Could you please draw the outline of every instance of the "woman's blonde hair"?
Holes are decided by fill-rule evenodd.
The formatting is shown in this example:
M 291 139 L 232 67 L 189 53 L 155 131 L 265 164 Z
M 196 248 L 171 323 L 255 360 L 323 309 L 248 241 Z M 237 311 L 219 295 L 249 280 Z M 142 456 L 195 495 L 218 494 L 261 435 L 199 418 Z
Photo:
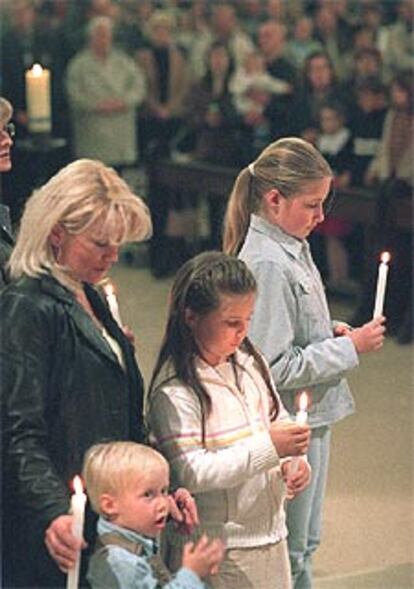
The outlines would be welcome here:
M 42 187 L 34 192 L 27 202 L 22 218 L 16 244 L 11 256 L 9 265 L 11 277 L 15 279 L 23 275 L 36 276 L 49 272 L 60 278 L 63 270 L 56 261 L 56 257 L 49 238 L 54 227 L 59 224 L 70 234 L 81 234 L 99 219 L 102 223 L 99 233 L 112 244 L 119 245 L 126 242 L 145 240 L 151 236 L 152 228 L 149 211 L 141 198 L 134 194 L 124 180 L 111 168 L 98 161 L 86 159 L 80 159 L 64 167 Z
M 114 495 L 134 485 L 138 477 L 143 478 L 155 468 L 165 468 L 169 475 L 169 466 L 166 460 L 160 453 L 148 446 L 133 442 L 121 441 L 116 441 L 93 445 L 85 455 L 82 473 L 88 495 L 92 508 L 96 513 L 101 514 L 100 503 L 100 497 L 106 493 Z
M 311 144 L 299 138 L 292 137 L 280 139 L 266 147 L 254 162 L 242 170 L 237 178 L 228 202 L 224 223 L 223 242 L 223 249 L 227 254 L 236 255 L 242 247 L 248 228 L 251 214 L 259 211 L 264 197 L 271 189 L 276 188 L 284 197 L 288 198 L 299 194 L 308 183 L 332 176 L 332 172 L 328 163 L 317 149 Z
M 5 125 L 9 122 L 12 117 L 13 113 L 13 108 L 11 104 L 8 100 L 3 97 L 0 97 L 0 125 L 4 126 Z

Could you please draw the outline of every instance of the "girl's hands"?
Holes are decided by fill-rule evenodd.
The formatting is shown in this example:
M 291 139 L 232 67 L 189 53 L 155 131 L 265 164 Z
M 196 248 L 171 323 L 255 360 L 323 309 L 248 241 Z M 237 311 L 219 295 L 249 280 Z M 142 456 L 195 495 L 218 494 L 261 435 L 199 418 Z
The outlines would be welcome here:
M 195 546 L 193 542 L 185 544 L 183 552 L 182 566 L 191 570 L 201 578 L 206 577 L 204 576 L 217 574 L 219 566 L 223 559 L 225 550 L 223 542 L 219 539 L 209 540 L 206 535 L 203 535 Z
M 338 322 L 333 331 L 334 331 L 334 336 L 337 337 L 347 335 L 349 335 L 352 330 L 353 332 L 353 328 L 348 324 L 343 322 Z
M 86 548 L 87 544 L 84 540 L 80 540 L 75 537 L 72 532 L 72 527 L 73 519 L 72 515 L 62 515 L 53 520 L 45 532 L 45 544 L 50 555 L 55 561 L 62 572 L 66 573 L 75 566 L 77 555 L 79 550 Z
M 294 456 L 305 454 L 308 448 L 310 440 L 310 428 L 308 424 L 299 425 L 299 424 L 287 422 L 273 422 L 270 427 L 270 434 L 274 445 L 278 453 L 279 457 Z
M 187 489 L 183 488 L 178 488 L 173 494 L 169 495 L 169 501 L 170 515 L 175 521 L 178 529 L 185 534 L 191 534 L 196 526 L 199 525 L 199 518 L 196 504 L 194 499 Z
M 287 486 L 287 498 L 292 499 L 305 489 L 311 479 L 311 468 L 305 457 L 300 457 L 297 462 L 297 468 L 293 473 L 291 468 L 292 464 L 292 460 L 288 460 L 283 463 L 281 467 L 282 477 Z
M 368 322 L 360 327 L 354 329 L 346 334 L 352 341 L 357 352 L 360 353 L 380 350 L 384 342 L 385 326 L 384 327 L 385 317 L 381 316 Z

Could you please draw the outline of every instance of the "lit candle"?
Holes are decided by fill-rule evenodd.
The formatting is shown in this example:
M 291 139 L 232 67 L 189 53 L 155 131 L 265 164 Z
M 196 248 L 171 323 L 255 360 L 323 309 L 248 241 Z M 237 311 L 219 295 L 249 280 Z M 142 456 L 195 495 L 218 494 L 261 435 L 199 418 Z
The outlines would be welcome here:
M 50 82 L 50 71 L 35 63 L 32 68 L 26 71 L 25 77 L 26 81 L 26 99 L 29 122 L 29 130 L 33 133 L 50 133 L 51 129 L 51 105 Z
M 381 255 L 381 261 L 379 265 L 375 301 L 373 317 L 375 319 L 383 314 L 384 300 L 387 281 L 388 269 L 388 263 L 391 257 L 388 252 L 383 252 Z
M 84 520 L 84 516 L 86 500 L 86 496 L 83 490 L 82 482 L 79 476 L 75 476 L 73 481 L 74 493 L 71 498 L 71 513 L 73 517 L 72 530 L 73 535 L 78 539 L 82 539 L 83 535 Z M 79 550 L 76 560 L 75 566 L 68 571 L 66 589 L 77 589 L 79 581 L 79 573 L 81 557 L 81 553 Z
M 112 282 L 108 278 L 103 285 L 103 291 L 104 289 L 106 299 L 112 315 L 115 320 L 122 329 L 123 323 L 120 314 L 119 307 L 116 295 L 116 291 L 115 287 Z
M 305 391 L 300 394 L 299 399 L 299 408 L 296 414 L 296 424 L 303 425 L 307 424 L 308 414 L 307 410 L 308 406 L 308 396 Z M 299 459 L 300 457 L 296 456 L 292 458 L 291 464 L 289 470 L 290 474 L 294 474 L 297 471 Z

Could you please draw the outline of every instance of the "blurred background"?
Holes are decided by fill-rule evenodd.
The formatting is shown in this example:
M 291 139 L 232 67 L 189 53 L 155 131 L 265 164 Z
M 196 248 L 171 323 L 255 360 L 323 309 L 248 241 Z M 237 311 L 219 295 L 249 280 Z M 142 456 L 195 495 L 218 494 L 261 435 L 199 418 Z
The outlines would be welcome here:
M 138 358 L 147 382 L 162 335 L 168 290 L 175 271 L 187 258 L 204 249 L 220 247 L 222 217 L 230 187 L 239 169 L 255 159 L 265 145 L 281 137 L 295 135 L 313 142 L 327 158 L 335 175 L 336 197 L 331 215 L 310 240 L 313 254 L 324 279 L 333 316 L 357 324 L 371 318 L 379 254 L 386 249 L 392 253 L 385 308 L 389 336 L 381 354 L 364 356 L 350 378 L 358 413 L 335 427 L 322 544 L 315 561 L 317 589 L 407 589 L 414 587 L 413 358 L 412 198 L 414 150 L 413 141 L 414 0 L 242 0 L 227 2 L 199 0 L 0 0 L 0 93 L 14 105 L 13 170 L 1 176 L 1 201 L 9 207 L 15 232 L 27 197 L 67 162 L 80 157 L 97 158 L 114 167 L 150 206 L 155 232 L 149 243 L 125 247 L 112 276 L 118 288 L 122 317 L 138 338 Z M 38 63 L 48 75 L 46 116 L 36 128 L 27 74 Z

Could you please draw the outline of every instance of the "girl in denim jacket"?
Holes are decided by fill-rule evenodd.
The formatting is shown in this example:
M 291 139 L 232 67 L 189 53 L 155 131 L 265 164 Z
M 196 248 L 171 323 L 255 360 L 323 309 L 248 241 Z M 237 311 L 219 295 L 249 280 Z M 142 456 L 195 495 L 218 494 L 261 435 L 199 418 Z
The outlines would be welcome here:
M 248 265 L 258 282 L 258 297 L 248 334 L 266 357 L 278 391 L 287 410 L 294 416 L 296 392 L 303 389 L 309 390 L 312 401 L 309 417 L 312 435 L 308 457 L 312 470 L 312 480 L 306 491 L 289 503 L 287 509 L 288 541 L 294 587 L 302 589 L 312 587 L 311 558 L 320 541 L 322 506 L 327 476 L 331 425 L 354 411 L 354 402 L 345 378 L 346 372 L 358 365 L 358 354 L 380 349 L 384 339 L 384 317 L 373 320 L 358 328 L 332 322 L 320 275 L 313 261 L 306 238 L 324 218 L 332 187 L 332 172 L 324 157 L 309 143 L 299 138 L 283 138 L 269 145 L 254 162 L 240 172 L 229 200 L 225 221 L 224 250 L 233 255 L 238 254 Z

